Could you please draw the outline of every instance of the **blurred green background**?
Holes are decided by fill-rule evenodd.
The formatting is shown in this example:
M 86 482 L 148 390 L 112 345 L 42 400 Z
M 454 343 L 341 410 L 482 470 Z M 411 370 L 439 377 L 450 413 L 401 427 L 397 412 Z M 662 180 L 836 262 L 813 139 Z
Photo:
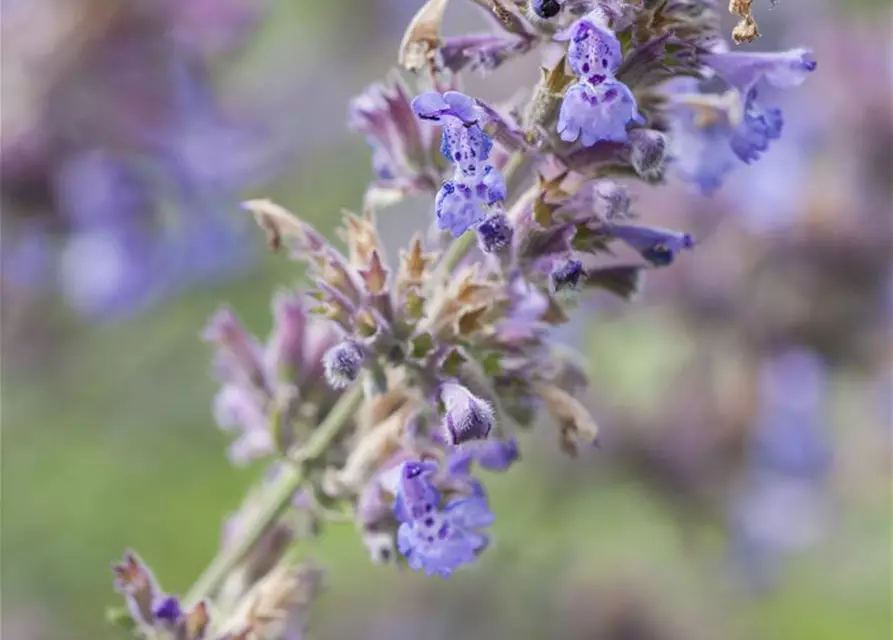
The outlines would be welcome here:
M 227 439 L 213 424 L 209 409 L 215 386 L 209 376 L 209 352 L 197 337 L 202 324 L 226 300 L 258 336 L 269 332 L 269 296 L 277 286 L 300 281 L 301 270 L 281 257 L 264 255 L 255 266 L 225 284 L 194 289 L 131 320 L 88 326 L 57 304 L 46 305 L 41 320 L 53 337 L 37 357 L 4 357 L 2 399 L 2 587 L 4 636 L 10 640 L 97 640 L 119 636 L 103 624 L 104 607 L 117 603 L 109 567 L 127 547 L 140 551 L 169 591 L 184 591 L 216 552 L 222 517 L 236 508 L 260 469 L 234 469 L 225 458 Z M 487 478 L 493 494 L 496 546 L 479 565 L 444 582 L 371 565 L 351 525 L 335 526 L 307 551 L 329 570 L 329 586 L 313 616 L 320 638 L 400 637 L 386 629 L 389 620 L 412 620 L 415 603 L 424 603 L 427 612 L 452 611 L 474 622 L 480 637 L 547 638 L 553 636 L 557 619 L 581 616 L 579 598 L 589 593 L 595 610 L 629 594 L 633 619 L 657 615 L 663 636 L 639 634 L 627 637 L 853 640 L 889 638 L 891 631 L 891 560 L 889 467 L 868 471 L 881 429 L 858 380 L 841 376 L 835 383 L 835 438 L 839 456 L 864 477 L 843 477 L 834 487 L 837 510 L 831 533 L 816 548 L 787 562 L 777 589 L 761 597 L 746 597 L 727 580 L 719 525 L 699 525 L 693 550 L 665 502 L 632 474 L 600 472 L 599 454 L 574 461 L 559 459 L 553 437 L 532 435 L 525 464 L 504 475 Z M 401 21 L 410 13 L 397 3 L 377 2 L 361 12 L 357 2 L 279 2 L 250 47 L 227 66 L 221 82 L 250 82 L 259 67 L 269 81 L 300 63 L 336 85 L 328 121 L 312 123 L 331 132 L 264 193 L 284 204 L 328 232 L 339 209 L 359 204 L 369 173 L 367 147 L 344 131 L 344 100 L 387 70 L 401 26 L 380 18 L 375 34 L 362 14 L 391 11 Z M 656 304 L 586 321 L 581 346 L 600 395 L 627 409 L 654 404 L 678 363 L 699 350 Z M 407 638 L 448 637 L 451 617 L 428 614 L 441 631 L 418 631 Z M 294 117 L 301 120 L 303 95 L 294 97 Z M 402 209 L 386 216 L 410 216 Z

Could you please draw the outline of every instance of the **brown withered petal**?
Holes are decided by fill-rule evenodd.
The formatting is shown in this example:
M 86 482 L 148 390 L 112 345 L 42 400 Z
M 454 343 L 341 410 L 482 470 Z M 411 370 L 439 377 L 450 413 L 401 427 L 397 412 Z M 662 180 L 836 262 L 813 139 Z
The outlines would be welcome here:
M 461 311 L 458 315 L 454 324 L 454 330 L 457 336 L 461 338 L 466 338 L 484 331 L 488 325 L 486 319 L 492 307 L 489 303 L 478 306 Z
M 343 226 L 337 230 L 338 236 L 344 241 L 348 248 L 348 260 L 350 265 L 356 267 L 364 267 L 370 264 L 373 252 L 377 252 L 381 256 L 383 252 L 382 245 L 376 229 L 376 223 L 374 215 L 371 209 L 366 209 L 361 217 L 347 210 L 342 210 L 343 218 Z
M 421 234 L 416 233 L 410 242 L 410 246 L 409 251 L 402 251 L 400 256 L 401 260 L 399 276 L 400 286 L 405 283 L 417 286 L 423 284 L 428 274 L 428 269 L 434 262 L 436 258 L 436 254 L 424 252 L 424 246 Z
M 365 283 L 368 292 L 373 295 L 381 293 L 385 290 L 387 284 L 388 274 L 388 270 L 384 268 L 378 250 L 373 250 L 370 257 L 368 268 L 358 270 Z
M 203 640 L 210 625 L 211 619 L 208 603 L 203 601 L 195 605 L 190 611 L 186 613 L 184 624 L 185 640 Z
M 440 39 L 441 25 L 448 0 L 428 0 L 419 10 L 410 22 L 404 34 L 398 53 L 398 65 L 410 71 L 416 71 L 426 65 L 432 51 L 439 45 Z
M 267 234 L 269 246 L 274 250 L 279 250 L 284 243 L 296 253 L 313 254 L 324 248 L 327 244 L 325 238 L 309 225 L 283 207 L 267 199 L 257 199 L 243 202 L 243 207 L 253 215 L 257 223 Z
M 561 446 L 564 451 L 570 455 L 574 456 L 578 454 L 580 441 L 593 445 L 597 444 L 599 430 L 597 425 L 589 412 L 581 403 L 568 393 L 559 387 L 548 383 L 539 383 L 534 385 L 534 392 L 544 400 L 547 409 L 557 421 L 560 430 Z

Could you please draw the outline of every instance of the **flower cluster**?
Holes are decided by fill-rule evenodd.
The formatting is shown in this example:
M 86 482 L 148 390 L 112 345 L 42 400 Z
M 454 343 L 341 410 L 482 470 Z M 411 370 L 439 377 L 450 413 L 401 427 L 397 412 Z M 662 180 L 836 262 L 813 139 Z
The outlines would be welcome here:
M 766 55 L 724 53 L 712 1 L 480 3 L 499 30 L 485 35 L 451 38 L 440 34 L 446 0 L 428 0 L 410 23 L 397 56 L 401 68 L 415 74 L 416 96 L 403 78 L 370 88 L 352 103 L 350 122 L 372 145 L 374 179 L 359 214 L 344 213 L 340 248 L 303 220 L 266 199 L 244 203 L 267 235 L 269 246 L 305 264 L 312 284 L 307 307 L 290 298 L 277 301 L 274 337 L 264 349 L 224 311 L 214 318 L 205 336 L 220 349 L 218 374 L 225 384 L 216 402 L 220 426 L 241 430 L 232 454 L 239 460 L 264 456 L 290 462 L 266 491 L 270 504 L 229 550 L 224 550 L 193 590 L 193 596 L 213 596 L 282 509 L 298 500 L 319 522 L 352 517 L 374 562 L 403 562 L 428 574 L 446 576 L 478 559 L 490 545 L 494 519 L 479 471 L 506 471 L 519 456 L 524 432 L 547 419 L 555 425 L 560 448 L 572 456 L 593 449 L 599 432 L 589 411 L 575 396 L 587 382 L 579 364 L 551 341 L 550 328 L 566 323 L 578 298 L 598 289 L 628 300 L 637 292 L 647 271 L 668 266 L 698 244 L 692 234 L 638 221 L 625 181 L 662 182 L 672 166 L 704 185 L 706 172 L 727 161 L 720 148 L 749 163 L 780 133 L 780 113 L 757 102 L 757 85 L 792 86 L 816 66 L 808 52 Z M 490 71 L 541 46 L 561 47 L 564 55 L 546 67 L 524 103 L 493 104 L 462 92 L 460 71 Z M 375 222 L 383 207 L 412 193 L 430 195 L 437 227 L 446 233 L 426 244 L 418 233 L 395 259 L 388 259 Z M 699 83 L 719 74 L 729 86 L 728 98 L 702 93 Z M 730 104 L 725 121 L 703 117 Z M 516 194 L 507 186 L 533 176 Z

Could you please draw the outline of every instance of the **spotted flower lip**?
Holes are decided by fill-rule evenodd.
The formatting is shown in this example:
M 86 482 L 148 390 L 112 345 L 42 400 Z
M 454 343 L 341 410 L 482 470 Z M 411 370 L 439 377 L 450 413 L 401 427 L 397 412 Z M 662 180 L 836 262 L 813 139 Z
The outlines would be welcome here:
M 619 41 L 612 31 L 603 26 L 603 21 L 599 13 L 593 12 L 577 21 L 569 28 L 557 36 L 557 40 L 570 40 L 567 56 L 568 63 L 578 80 L 568 88 L 561 103 L 556 130 L 564 142 L 575 142 L 579 140 L 582 146 L 590 147 L 599 142 L 625 142 L 627 138 L 627 125 L 634 123 L 644 124 L 645 120 L 639 112 L 635 97 L 627 86 L 615 78 L 615 73 L 622 60 L 622 51 Z
M 473 483 L 472 495 L 453 499 L 443 504 L 440 493 L 431 481 L 438 467 L 432 462 L 409 461 L 401 465 L 395 493 L 394 514 L 400 524 L 397 533 L 397 547 L 412 569 L 424 571 L 428 575 L 447 577 L 460 566 L 474 562 L 479 552 L 487 546 L 488 538 L 481 530 L 493 524 L 494 517 L 487 503 L 486 495 L 479 483 Z
M 616 142 L 625 142 L 628 136 L 626 128 L 630 122 L 644 123 L 644 118 L 639 114 L 635 98 L 627 86 L 615 79 L 606 79 L 596 85 L 585 83 L 576 83 L 569 88 L 561 105 L 557 128 L 560 138 L 566 142 L 578 141 L 587 148 L 601 141 Z
M 441 150 L 442 154 L 455 165 L 454 176 L 443 183 L 435 198 L 435 213 L 438 227 L 458 237 L 488 217 L 490 206 L 504 200 L 506 187 L 504 177 L 488 160 L 493 142 L 477 123 L 488 114 L 473 99 L 457 91 L 448 91 L 442 94 L 431 92 L 421 94 L 412 101 L 413 112 L 421 119 L 441 124 L 443 128 Z

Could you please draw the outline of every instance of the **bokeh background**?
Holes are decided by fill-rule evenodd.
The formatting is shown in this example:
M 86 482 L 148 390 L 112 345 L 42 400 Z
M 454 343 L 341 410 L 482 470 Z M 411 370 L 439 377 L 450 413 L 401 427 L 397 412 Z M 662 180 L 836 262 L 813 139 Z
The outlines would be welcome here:
M 891 376 L 893 123 L 889 2 L 784 2 L 758 7 L 763 49 L 812 46 L 820 67 L 804 86 L 784 95 L 787 132 L 758 165 L 742 169 L 710 200 L 675 185 L 636 194 L 636 208 L 648 222 L 691 229 L 710 241 L 649 281 L 642 299 L 630 307 L 597 297 L 559 337 L 583 356 L 594 385 L 590 403 L 605 435 L 602 450 L 573 461 L 561 456 L 551 435 L 534 433 L 523 444 L 526 463 L 492 479 L 496 544 L 480 564 L 443 582 L 370 564 L 351 525 L 334 526 L 307 550 L 329 570 L 329 587 L 313 613 L 319 639 L 568 638 L 576 640 L 823 639 L 876 640 L 891 635 Z M 125 548 L 137 548 L 170 591 L 184 590 L 217 550 L 222 517 L 236 508 L 260 469 L 234 469 L 225 457 L 227 439 L 210 419 L 209 353 L 197 335 L 212 310 L 227 300 L 259 336 L 270 330 L 270 294 L 279 285 L 300 282 L 300 269 L 271 255 L 236 205 L 245 196 L 270 196 L 329 232 L 341 207 L 358 207 L 370 173 L 368 148 L 346 125 L 346 101 L 390 69 L 404 25 L 420 3 L 414 0 L 164 0 L 123 3 L 116 0 L 2 0 L 2 633 L 7 640 L 119 638 L 102 620 L 105 606 L 117 603 L 109 567 Z M 428 222 L 429 202 L 411 202 L 381 213 L 381 226 L 392 249 Z M 506 97 L 537 77 L 533 59 L 470 82 L 488 98 Z M 456 31 L 476 22 L 472 3 L 454 1 L 447 27 Z

